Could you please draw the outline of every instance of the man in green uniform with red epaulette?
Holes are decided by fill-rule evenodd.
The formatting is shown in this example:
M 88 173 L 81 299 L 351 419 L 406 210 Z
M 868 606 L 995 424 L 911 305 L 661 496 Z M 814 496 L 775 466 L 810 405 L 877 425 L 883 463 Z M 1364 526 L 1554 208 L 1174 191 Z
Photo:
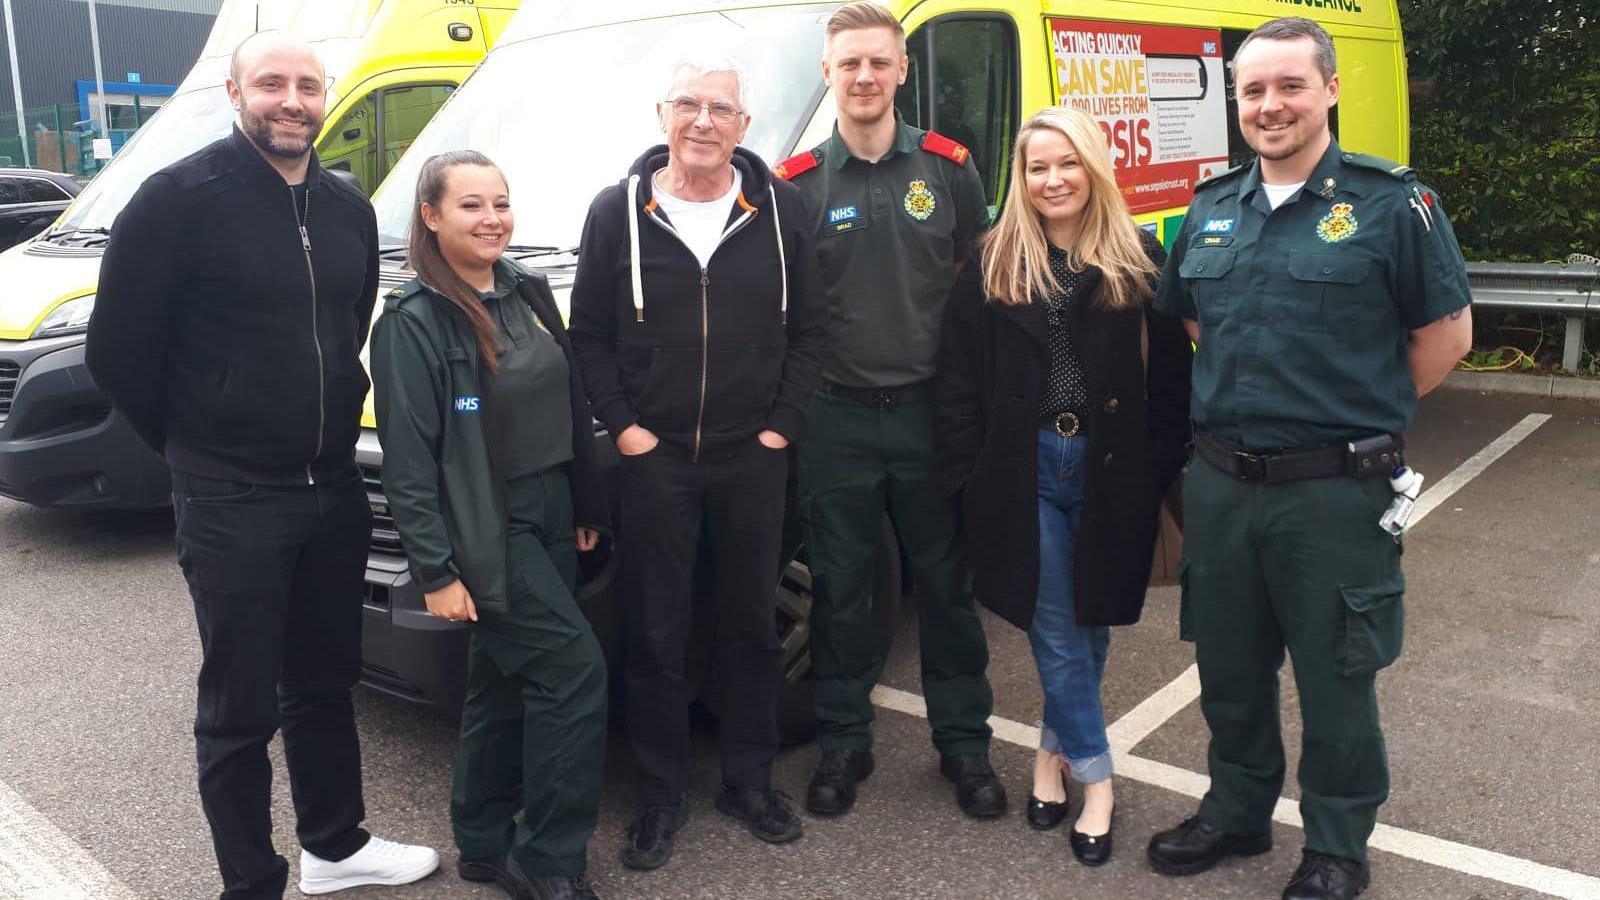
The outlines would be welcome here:
M 956 784 L 957 802 L 967 814 L 985 819 L 1005 812 L 1006 796 L 988 761 L 992 692 L 986 677 L 987 642 L 973 599 L 953 508 L 933 485 L 932 390 L 935 351 L 948 289 L 989 218 L 982 183 L 965 146 L 902 123 L 893 107 L 894 92 L 908 72 L 904 30 L 890 12 L 865 1 L 842 6 L 829 20 L 823 72 L 838 103 L 838 124 L 830 140 L 775 167 L 774 172 L 801 187 L 817 220 L 817 245 L 830 311 L 830 348 L 799 449 L 799 492 L 814 589 L 812 653 L 822 756 L 805 798 L 811 812 L 840 815 L 854 804 L 856 785 L 873 771 L 870 694 L 884 663 L 873 628 L 871 585 L 885 511 L 906 550 L 920 607 L 923 686 L 942 774 Z
M 1153 838 L 1147 851 L 1153 868 L 1166 875 L 1196 875 L 1230 855 L 1254 855 L 1272 849 L 1271 819 L 1286 772 L 1279 722 L 1278 672 L 1289 652 L 1304 725 L 1297 781 L 1306 842 L 1300 865 L 1283 892 L 1283 900 L 1350 900 L 1370 883 L 1366 844 L 1388 790 L 1387 756 L 1378 716 L 1375 676 L 1401 652 L 1404 585 L 1398 540 L 1378 524 L 1396 497 L 1389 479 L 1401 462 L 1401 439 L 1421 396 L 1438 385 L 1471 344 L 1470 296 L 1462 256 L 1439 201 L 1407 167 L 1340 149 L 1329 128 L 1329 112 L 1340 96 L 1334 45 L 1324 29 L 1303 17 L 1264 23 L 1242 43 L 1233 61 L 1240 130 L 1259 157 L 1255 164 L 1200 183 L 1169 257 L 1154 306 L 1183 318 L 1196 342 L 1192 410 L 1195 450 L 1185 483 L 1185 529 L 1180 632 L 1195 643 L 1203 712 L 1210 729 L 1210 786 L 1195 816 Z

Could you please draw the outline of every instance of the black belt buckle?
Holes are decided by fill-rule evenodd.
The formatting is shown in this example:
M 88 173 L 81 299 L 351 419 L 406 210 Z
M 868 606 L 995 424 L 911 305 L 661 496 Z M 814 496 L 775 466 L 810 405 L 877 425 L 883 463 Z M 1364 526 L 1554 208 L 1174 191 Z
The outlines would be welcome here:
M 1265 481 L 1268 477 L 1268 456 L 1241 451 L 1233 451 L 1231 455 L 1237 469 L 1239 479 L 1246 482 L 1259 481 Z
M 898 390 L 881 389 L 872 391 L 869 404 L 882 410 L 890 410 L 897 404 L 898 398 Z

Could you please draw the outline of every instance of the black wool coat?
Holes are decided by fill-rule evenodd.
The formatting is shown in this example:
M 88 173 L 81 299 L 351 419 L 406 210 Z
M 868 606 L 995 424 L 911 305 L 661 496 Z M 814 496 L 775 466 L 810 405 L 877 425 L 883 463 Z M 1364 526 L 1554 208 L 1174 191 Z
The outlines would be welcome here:
M 1192 349 L 1180 319 L 1153 312 L 1148 302 L 1115 312 L 1099 303 L 1104 284 L 1100 271 L 1091 266 L 1084 274 L 1070 313 L 1089 397 L 1084 508 L 1077 539 L 1074 570 L 1077 620 L 1080 625 L 1122 625 L 1137 622 L 1142 611 L 1159 525 L 1159 500 L 1185 463 L 1190 433 L 1189 404 Z M 977 258 L 966 264 L 949 297 L 937 361 L 935 435 L 942 489 L 959 500 L 979 600 L 1020 629 L 1031 626 L 1038 588 L 1040 556 L 1037 508 L 1037 434 L 1041 425 L 1040 402 L 1049 367 L 1047 311 L 1042 301 L 1012 306 L 988 301 Z M 1153 236 L 1146 235 L 1145 248 L 1159 271 L 1166 254 Z M 1141 348 L 1142 325 L 1148 329 L 1148 372 Z

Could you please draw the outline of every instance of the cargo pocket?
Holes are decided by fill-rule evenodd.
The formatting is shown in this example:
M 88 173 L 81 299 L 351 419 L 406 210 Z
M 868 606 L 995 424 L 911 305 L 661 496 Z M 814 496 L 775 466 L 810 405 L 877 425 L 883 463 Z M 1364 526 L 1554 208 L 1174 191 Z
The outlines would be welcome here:
M 1404 619 L 1403 605 L 1404 575 L 1397 573 L 1390 578 L 1368 585 L 1339 587 L 1344 605 L 1345 634 L 1337 650 L 1336 662 L 1344 676 L 1370 675 L 1391 664 L 1399 657 L 1402 648 Z
M 1178 576 L 1180 588 L 1179 631 L 1179 640 L 1191 642 L 1195 640 L 1193 623 L 1191 577 L 1191 566 L 1188 558 L 1181 558 L 1179 564 L 1179 571 Z

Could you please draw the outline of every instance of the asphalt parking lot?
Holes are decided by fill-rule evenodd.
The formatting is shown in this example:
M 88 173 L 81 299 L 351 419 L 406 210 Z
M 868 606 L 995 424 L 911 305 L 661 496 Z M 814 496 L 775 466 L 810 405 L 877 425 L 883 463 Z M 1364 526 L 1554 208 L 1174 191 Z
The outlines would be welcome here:
M 1481 900 L 1546 896 L 1600 898 L 1600 529 L 1600 404 L 1451 390 L 1428 398 L 1408 439 L 1408 456 L 1436 491 L 1406 543 L 1408 626 L 1404 656 L 1379 679 L 1394 784 L 1374 841 L 1372 899 Z M 606 898 L 1275 898 L 1298 860 L 1301 842 L 1289 779 L 1271 853 L 1179 881 L 1151 874 L 1142 855 L 1148 836 L 1191 813 L 1204 786 L 1206 731 L 1195 698 L 1192 647 L 1176 640 L 1177 588 L 1154 588 L 1141 624 L 1114 632 L 1104 701 L 1118 755 L 1116 854 L 1111 865 L 1092 871 L 1071 860 L 1064 830 L 1035 834 L 1022 821 L 1041 702 L 1025 635 L 989 617 L 997 723 L 993 760 L 1011 792 L 1012 812 L 999 822 L 964 820 L 938 771 L 919 707 L 914 612 L 908 611 L 878 699 L 878 772 L 865 784 L 856 810 L 840 820 L 807 819 L 807 836 L 787 848 L 763 846 L 710 808 L 718 773 L 710 737 L 699 746 L 690 822 L 667 869 L 645 875 L 622 871 L 614 853 L 630 813 L 625 741 L 614 733 L 600 827 L 591 849 L 591 877 Z M 89 514 L 44 510 L 0 502 L 0 900 L 199 898 L 217 894 L 215 863 L 195 791 L 191 727 L 198 642 L 166 514 Z M 504 896 L 457 880 L 446 812 L 454 730 L 438 715 L 362 689 L 357 698 L 370 828 L 387 837 L 441 847 L 446 869 L 413 887 L 351 891 L 351 898 L 471 898 Z M 817 749 L 801 745 L 780 757 L 776 784 L 801 797 Z M 280 756 L 276 812 L 278 846 L 294 863 L 292 817 Z M 1298 737 L 1292 683 L 1282 691 L 1292 774 Z

